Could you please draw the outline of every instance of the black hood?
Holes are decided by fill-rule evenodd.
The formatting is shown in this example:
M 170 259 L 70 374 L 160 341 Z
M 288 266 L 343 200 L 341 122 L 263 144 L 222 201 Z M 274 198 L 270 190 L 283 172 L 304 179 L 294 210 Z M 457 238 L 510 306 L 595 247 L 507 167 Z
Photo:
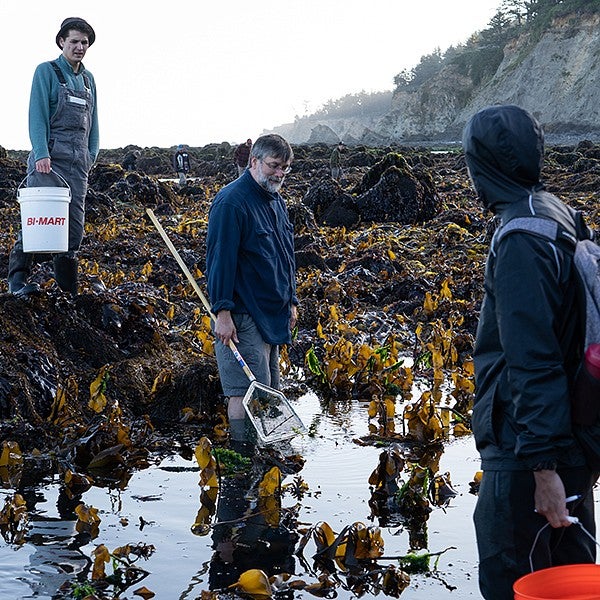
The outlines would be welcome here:
M 540 178 L 544 149 L 544 138 L 541 126 L 531 114 L 516 105 L 491 106 L 480 111 L 471 118 L 464 130 L 462 143 L 469 172 L 475 188 L 482 202 L 495 213 L 502 212 L 502 207 L 507 203 L 522 201 L 543 188 Z

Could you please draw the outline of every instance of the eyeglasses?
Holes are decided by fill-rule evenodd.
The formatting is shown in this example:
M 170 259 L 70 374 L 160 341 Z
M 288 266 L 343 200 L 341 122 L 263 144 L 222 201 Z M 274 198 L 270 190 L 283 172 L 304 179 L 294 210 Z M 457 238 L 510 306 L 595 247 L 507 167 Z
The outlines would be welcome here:
M 279 170 L 285 175 L 291 172 L 292 168 L 291 165 L 282 165 L 276 162 L 267 162 L 263 159 L 260 159 L 262 163 L 266 165 L 267 167 L 273 171 L 275 171 Z

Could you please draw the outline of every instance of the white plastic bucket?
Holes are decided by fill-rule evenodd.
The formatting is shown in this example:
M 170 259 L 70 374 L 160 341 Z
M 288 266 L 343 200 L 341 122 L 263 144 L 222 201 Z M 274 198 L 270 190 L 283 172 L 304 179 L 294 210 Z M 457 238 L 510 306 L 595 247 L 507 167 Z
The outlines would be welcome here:
M 69 187 L 30 187 L 17 189 L 17 198 L 20 205 L 23 251 L 31 253 L 47 253 L 64 252 L 68 251 L 69 235 L 69 205 L 71 196 Z

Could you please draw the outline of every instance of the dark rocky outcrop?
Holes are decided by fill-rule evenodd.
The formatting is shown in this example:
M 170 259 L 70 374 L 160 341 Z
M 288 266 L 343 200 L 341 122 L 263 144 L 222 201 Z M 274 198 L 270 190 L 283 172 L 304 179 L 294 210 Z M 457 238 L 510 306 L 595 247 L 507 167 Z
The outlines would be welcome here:
M 410 224 L 426 221 L 432 218 L 439 212 L 441 204 L 431 175 L 420 165 L 411 168 L 405 159 L 397 153 L 390 153 L 368 170 L 358 185 L 351 191 L 357 195 L 356 203 L 362 219 L 367 222 L 385 222 L 392 221 L 404 224 Z
M 322 225 L 337 227 L 351 227 L 359 222 L 360 218 L 360 214 L 356 200 L 349 194 L 340 187 L 339 183 L 331 179 L 325 179 L 320 181 L 309 189 L 303 200 L 304 204 L 311 209 L 317 222 Z
M 362 223 L 380 223 L 392 221 L 404 224 L 423 222 L 432 218 L 440 211 L 440 200 L 436 192 L 432 176 L 421 162 L 417 159 L 414 166 L 410 166 L 404 157 L 392 151 L 369 169 L 350 191 L 344 190 L 339 183 L 329 178 L 322 179 L 310 187 L 303 200 L 304 204 L 311 209 L 317 222 L 321 225 L 350 228 Z M 364 152 L 359 152 L 360 157 L 371 156 Z

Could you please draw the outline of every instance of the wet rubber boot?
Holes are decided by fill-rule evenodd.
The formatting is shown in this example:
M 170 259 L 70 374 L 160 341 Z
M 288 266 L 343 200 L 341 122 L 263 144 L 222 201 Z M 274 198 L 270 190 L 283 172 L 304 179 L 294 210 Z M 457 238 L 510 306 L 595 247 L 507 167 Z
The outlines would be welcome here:
M 249 438 L 247 431 L 248 424 L 245 419 L 233 419 L 229 421 L 230 429 L 230 448 L 244 457 L 250 457 L 254 455 L 255 446 Z
M 229 421 L 230 429 L 230 434 L 231 440 L 243 442 L 247 441 L 246 427 L 246 423 L 245 419 L 233 419 Z
M 19 270 L 12 273 L 8 278 L 9 290 L 10 293 L 16 296 L 24 297 L 32 294 L 36 294 L 40 292 L 40 286 L 36 283 L 27 283 L 28 272 Z
M 53 258 L 54 272 L 55 279 L 61 290 L 70 293 L 74 296 L 76 296 L 78 292 L 78 260 L 73 257 L 60 255 Z
M 10 275 L 8 279 L 9 293 L 16 294 L 26 286 L 27 282 L 27 273 L 24 271 L 16 271 Z

